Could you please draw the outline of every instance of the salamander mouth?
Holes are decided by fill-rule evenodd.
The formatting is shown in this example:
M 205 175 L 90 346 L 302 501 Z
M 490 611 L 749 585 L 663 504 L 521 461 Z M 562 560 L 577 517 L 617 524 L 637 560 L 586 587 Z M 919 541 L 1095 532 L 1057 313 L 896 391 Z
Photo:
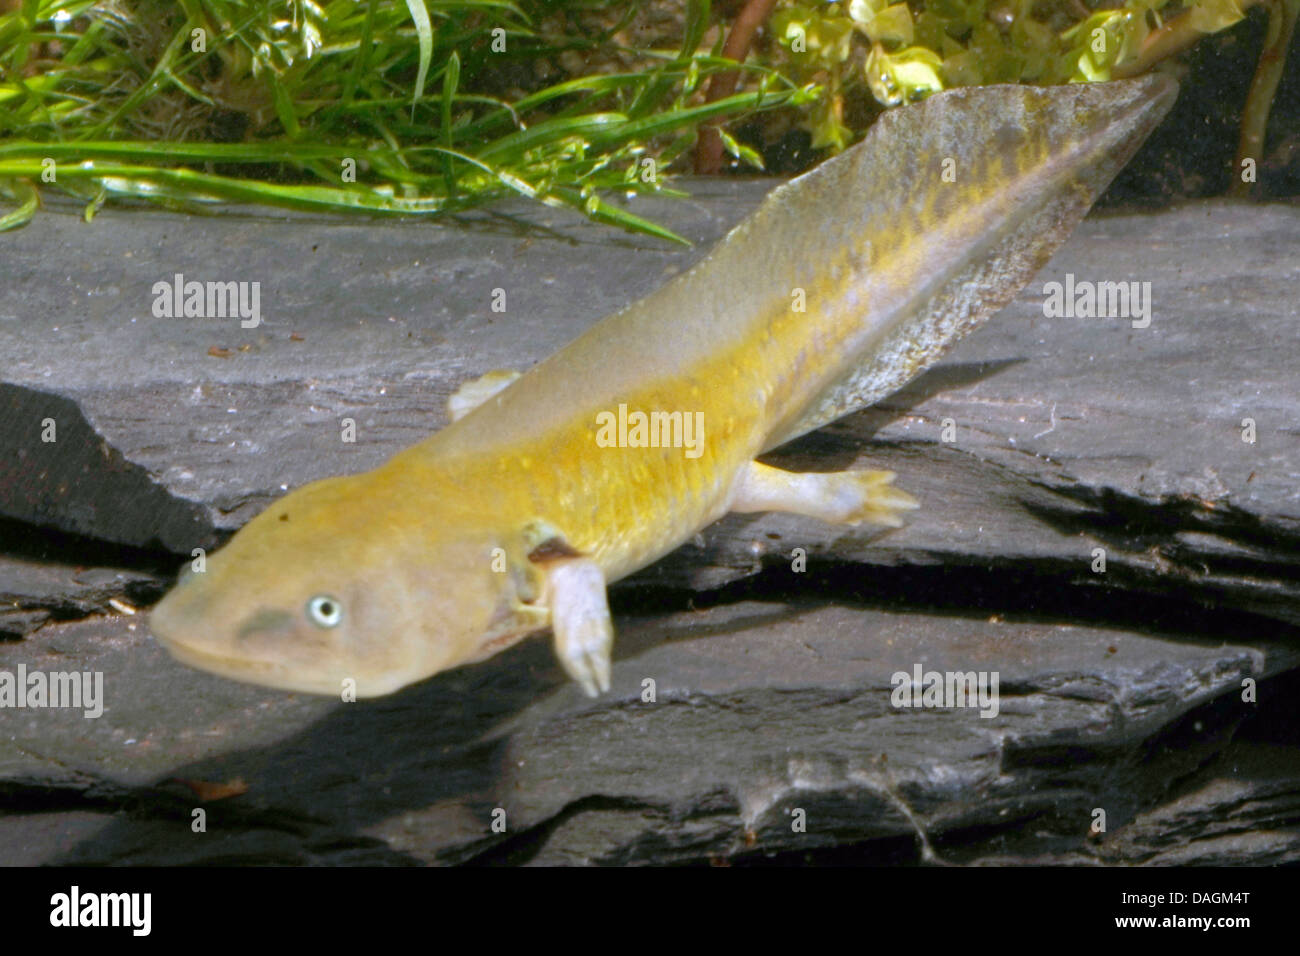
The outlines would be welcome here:
M 171 639 L 158 637 L 159 641 L 178 662 L 193 668 L 242 682 L 284 691 L 331 696 L 340 694 L 340 684 L 335 681 L 316 681 L 295 673 L 280 663 L 214 653 Z
M 304 674 L 292 664 L 219 654 L 171 639 L 155 635 L 175 660 L 184 665 L 229 679 L 291 693 L 301 693 L 338 698 L 343 690 L 343 681 L 333 675 L 315 678 Z M 375 697 L 391 693 L 427 674 L 410 675 L 394 674 L 379 680 L 362 677 L 356 681 L 355 696 L 362 698 Z
M 188 666 L 241 680 L 262 684 L 261 676 L 270 681 L 279 676 L 282 668 L 273 662 L 252 660 L 214 653 L 168 638 L 155 634 L 159 641 L 175 659 Z

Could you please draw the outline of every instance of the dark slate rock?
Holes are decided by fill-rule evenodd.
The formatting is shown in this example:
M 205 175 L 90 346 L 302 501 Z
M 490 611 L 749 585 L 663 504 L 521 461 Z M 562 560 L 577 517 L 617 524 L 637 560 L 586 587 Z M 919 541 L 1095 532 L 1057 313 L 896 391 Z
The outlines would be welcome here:
M 1072 624 L 1021 623 L 960 616 L 889 612 L 825 603 L 741 602 L 648 617 L 623 617 L 610 695 L 592 703 L 565 680 L 543 639 L 526 643 L 480 666 L 451 672 L 382 700 L 343 705 L 234 684 L 172 663 L 133 619 L 95 619 L 45 628 L 21 645 L 0 645 L 0 667 L 85 668 L 105 673 L 105 713 L 94 721 L 69 711 L 12 711 L 0 747 L 0 774 L 10 808 L 129 808 L 133 811 L 68 848 L 52 840 L 42 862 L 145 863 L 453 862 L 474 859 L 542 863 L 697 861 L 864 843 L 863 859 L 879 859 L 880 847 L 911 847 L 918 825 L 948 862 L 1049 859 L 1072 862 L 1196 855 L 1198 842 L 1216 830 L 1223 838 L 1266 823 L 1269 859 L 1297 858 L 1293 806 L 1300 788 L 1295 759 L 1277 762 L 1266 775 L 1228 775 L 1231 798 L 1201 790 L 1203 768 L 1225 760 L 1242 723 L 1289 706 L 1276 676 L 1300 663 L 1300 647 L 1290 633 L 1235 642 Z M 892 705 L 893 674 L 923 670 L 999 671 L 999 713 L 986 719 L 973 709 L 901 709 Z M 246 784 L 244 795 L 207 803 L 209 834 L 198 840 L 188 826 L 197 799 L 181 781 Z M 1157 823 L 1198 812 L 1206 826 L 1189 834 Z M 0 855 L 10 842 L 26 835 L 11 824 L 0 828 Z M 1088 834 L 1098 808 L 1107 812 L 1104 840 Z M 1258 681 L 1258 704 L 1241 700 L 1245 678 Z M 791 830 L 792 809 L 807 813 L 806 832 Z M 504 813 L 505 833 L 492 832 L 493 813 Z M 646 680 L 654 680 L 655 702 L 643 699 Z M 1247 797 L 1270 802 L 1243 810 Z
M 168 579 L 143 569 L 94 566 L 80 567 L 58 561 L 0 554 L 0 637 L 18 637 L 33 632 L 48 621 L 80 618 L 97 613 L 128 613 L 139 605 L 151 603 L 159 598 L 168 584 Z
M 178 498 L 153 481 L 143 466 L 128 460 L 86 420 L 77 402 L 66 396 L 20 385 L 6 384 L 0 396 L 4 411 L 0 418 L 0 489 L 5 517 L 34 525 L 117 543 L 181 551 L 210 534 L 203 507 Z
M 144 619 L 115 611 L 156 597 L 176 556 L 216 542 L 284 489 L 324 475 L 369 468 L 442 424 L 444 396 L 466 379 L 496 367 L 525 367 L 687 264 L 759 199 L 766 183 L 706 183 L 693 203 L 638 206 L 702 242 L 690 253 L 615 234 L 553 211 L 516 208 L 441 227 L 228 216 L 198 221 L 145 211 L 85 225 L 72 215 L 48 214 L 0 246 L 1 345 L 0 631 L 26 639 L 0 643 L 0 667 L 102 672 L 108 705 L 98 720 L 67 710 L 0 711 L 0 793 L 0 861 L 115 863 L 695 862 L 814 851 L 830 862 L 890 862 L 925 858 L 960 863 L 1278 863 L 1300 859 L 1294 809 L 1300 782 L 1285 728 L 1295 724 L 1300 525 L 1295 259 L 1300 209 L 1220 203 L 1089 220 L 1013 305 L 902 393 L 770 456 L 785 468 L 890 467 L 925 506 L 896 532 L 847 532 L 789 516 L 732 516 L 618 589 L 614 692 L 592 703 L 566 682 L 542 639 L 378 701 L 345 705 L 238 685 L 177 666 L 149 637 Z M 262 322 L 153 318 L 151 286 L 178 271 L 192 278 L 263 282 Z M 1153 322 L 1045 318 L 1042 284 L 1064 277 L 1153 282 Z M 891 675 L 921 668 L 998 671 L 1001 713 L 893 708 Z M 248 792 L 208 804 L 209 834 L 191 833 L 192 784 L 240 779 Z M 73 278 L 43 251 L 55 243 L 86 268 Z M 358 443 L 339 443 L 341 418 L 357 419 Z M 488 311 L 495 287 L 507 289 L 509 312 Z M 39 442 L 43 418 L 57 419 L 58 441 Z M 809 551 L 809 573 L 791 569 L 795 548 Z M 1256 443 L 1241 442 L 1241 419 L 1256 420 Z M 791 808 L 807 812 L 806 832 L 791 830 Z M 1241 699 L 1245 679 L 1258 682 L 1258 703 Z M 1097 809 L 1106 811 L 1106 832 L 1090 832 Z M 656 702 L 641 700 L 644 680 L 655 680 Z

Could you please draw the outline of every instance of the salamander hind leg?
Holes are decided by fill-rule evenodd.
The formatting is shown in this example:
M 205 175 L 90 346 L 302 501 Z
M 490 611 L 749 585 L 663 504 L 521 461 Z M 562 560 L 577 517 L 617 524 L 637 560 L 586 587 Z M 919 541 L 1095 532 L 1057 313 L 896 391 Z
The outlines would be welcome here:
M 902 512 L 920 507 L 916 499 L 892 485 L 895 474 L 889 471 L 873 470 L 820 473 L 797 473 L 785 471 L 756 462 L 750 462 L 742 474 L 731 510 L 746 513 L 770 511 L 788 512 L 812 517 L 828 523 L 855 525 L 866 523 L 895 527 L 902 526 Z

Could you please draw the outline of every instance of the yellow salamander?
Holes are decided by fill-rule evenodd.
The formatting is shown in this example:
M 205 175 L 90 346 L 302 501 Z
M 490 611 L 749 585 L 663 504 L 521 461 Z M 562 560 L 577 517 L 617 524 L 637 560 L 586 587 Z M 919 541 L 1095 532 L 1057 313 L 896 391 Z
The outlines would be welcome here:
M 914 500 L 892 487 L 889 471 L 792 474 L 758 463 L 755 456 L 893 392 L 1014 295 L 1046 261 L 1169 108 L 1177 92 L 1173 81 L 1151 76 L 1141 80 L 1040 89 L 1018 86 L 958 89 L 885 114 L 861 144 L 775 190 L 696 267 L 603 321 L 522 376 L 490 375 L 453 396 L 453 423 L 368 473 L 323 479 L 290 492 L 248 523 L 196 573 L 188 571 L 152 613 L 152 630 L 180 661 L 233 678 L 298 691 L 334 694 L 351 685 L 359 697 L 385 694 L 449 668 L 481 660 L 535 632 L 551 629 L 559 662 L 591 696 L 608 688 L 613 637 L 605 585 L 656 560 L 729 511 L 788 511 L 836 523 L 896 525 Z

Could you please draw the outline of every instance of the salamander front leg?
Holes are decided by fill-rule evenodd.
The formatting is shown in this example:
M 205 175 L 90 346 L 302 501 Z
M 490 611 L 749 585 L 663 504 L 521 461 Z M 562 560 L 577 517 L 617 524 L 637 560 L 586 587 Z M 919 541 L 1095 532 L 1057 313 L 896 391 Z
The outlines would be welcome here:
M 609 689 L 613 630 L 606 594 L 606 581 L 600 567 L 590 559 L 578 557 L 547 561 L 544 568 L 546 600 L 550 608 L 556 655 L 563 668 L 591 698 Z
M 828 523 L 853 525 L 869 523 L 893 527 L 902 526 L 901 511 L 919 508 L 919 503 L 910 495 L 892 486 L 895 474 L 889 471 L 875 470 L 822 473 L 797 473 L 785 471 L 756 462 L 750 462 L 741 476 L 731 510 L 745 513 L 775 511 L 787 512 L 813 517 Z

